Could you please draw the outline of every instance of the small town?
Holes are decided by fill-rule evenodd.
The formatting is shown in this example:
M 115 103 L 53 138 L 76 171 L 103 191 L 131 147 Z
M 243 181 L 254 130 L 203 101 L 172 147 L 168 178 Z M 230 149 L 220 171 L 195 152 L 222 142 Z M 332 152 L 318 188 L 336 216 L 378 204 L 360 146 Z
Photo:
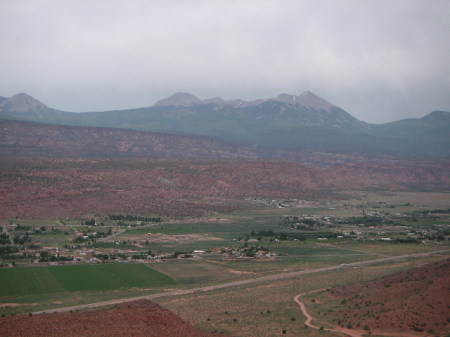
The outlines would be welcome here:
M 132 218 L 110 216 L 103 219 L 87 219 L 77 225 L 72 221 L 59 220 L 47 226 L 39 226 L 25 222 L 21 224 L 12 222 L 2 225 L 0 238 L 1 266 L 5 267 L 20 264 L 35 264 L 58 265 L 84 263 L 139 263 L 146 262 L 157 263 L 172 259 L 193 259 L 212 258 L 227 260 L 270 260 L 278 258 L 276 249 L 270 249 L 271 244 L 292 241 L 313 241 L 319 243 L 329 241 L 352 241 L 374 243 L 400 243 L 423 244 L 437 243 L 450 240 L 450 224 L 437 222 L 431 225 L 417 227 L 413 225 L 418 219 L 430 221 L 449 214 L 449 209 L 417 213 L 393 213 L 382 211 L 364 211 L 363 215 L 358 217 L 337 217 L 329 215 L 286 215 L 281 217 L 278 225 L 279 231 L 269 230 L 253 230 L 235 238 L 233 247 L 229 246 L 206 248 L 202 247 L 202 240 L 215 238 L 199 233 L 185 233 L 181 224 L 174 230 L 166 230 L 160 218 L 139 220 Z M 175 243 L 189 243 L 189 249 L 168 251 L 162 246 Z M 290 201 L 278 201 L 272 200 L 272 204 L 287 206 Z M 227 219 L 207 219 L 216 223 L 227 223 Z M 203 219 L 191 219 L 189 223 L 201 223 Z M 177 224 L 177 221 L 167 223 Z M 147 220 L 158 220 L 153 222 Z

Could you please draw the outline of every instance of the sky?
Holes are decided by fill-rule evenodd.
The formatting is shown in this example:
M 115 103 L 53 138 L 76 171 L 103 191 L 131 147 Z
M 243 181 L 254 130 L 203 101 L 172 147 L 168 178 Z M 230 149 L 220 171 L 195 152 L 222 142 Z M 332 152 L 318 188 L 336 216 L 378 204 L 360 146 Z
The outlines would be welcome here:
M 100 111 L 151 106 L 157 101 L 178 92 L 188 92 L 202 99 L 217 97 L 248 100 L 273 97 L 282 93 L 295 94 L 310 91 L 336 105 L 364 122 L 381 123 L 407 118 L 419 118 L 434 110 L 450 110 L 450 0 L 148 0 L 0 0 L 0 96 L 7 97 L 23 92 L 56 109 L 75 112 Z

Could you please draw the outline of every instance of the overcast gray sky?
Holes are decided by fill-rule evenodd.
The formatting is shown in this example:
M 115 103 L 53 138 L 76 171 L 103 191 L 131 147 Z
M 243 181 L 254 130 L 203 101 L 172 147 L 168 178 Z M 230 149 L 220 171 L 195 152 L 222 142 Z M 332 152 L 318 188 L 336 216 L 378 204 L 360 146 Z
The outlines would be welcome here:
M 418 118 L 434 110 L 450 110 L 450 1 L 446 0 L 207 0 L 0 0 L 0 96 L 8 97 L 23 91 L 54 108 L 69 111 L 95 111 L 150 106 L 158 100 L 179 91 L 192 93 L 202 99 L 220 96 L 225 99 L 251 99 L 273 97 L 283 92 L 297 94 L 309 90 L 335 104 L 363 121 L 379 123 L 406 118 Z

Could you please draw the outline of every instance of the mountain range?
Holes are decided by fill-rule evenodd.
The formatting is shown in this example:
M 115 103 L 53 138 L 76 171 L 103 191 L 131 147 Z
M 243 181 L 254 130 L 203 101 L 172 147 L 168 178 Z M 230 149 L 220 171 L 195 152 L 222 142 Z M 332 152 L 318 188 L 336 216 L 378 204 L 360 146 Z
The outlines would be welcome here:
M 76 126 L 127 129 L 175 135 L 208 137 L 222 146 L 248 146 L 271 151 L 287 151 L 291 152 L 314 151 L 337 153 L 430 155 L 446 157 L 450 155 L 450 111 L 435 111 L 419 119 L 409 119 L 383 124 L 370 124 L 359 120 L 337 106 L 310 92 L 305 92 L 299 95 L 280 94 L 276 97 L 251 101 L 239 100 L 225 100 L 218 98 L 202 100 L 189 93 L 178 93 L 157 102 L 152 106 L 134 109 L 94 112 L 73 113 L 53 109 L 26 94 L 19 94 L 10 98 L 0 97 L 0 119 Z

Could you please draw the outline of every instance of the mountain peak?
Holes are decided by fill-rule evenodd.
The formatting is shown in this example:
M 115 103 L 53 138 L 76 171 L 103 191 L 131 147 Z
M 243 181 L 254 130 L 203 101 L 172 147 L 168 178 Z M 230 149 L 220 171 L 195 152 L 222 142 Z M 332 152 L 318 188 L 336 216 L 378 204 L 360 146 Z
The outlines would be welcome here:
M 160 100 L 153 105 L 156 106 L 169 106 L 186 107 L 195 105 L 201 102 L 202 101 L 195 96 L 189 93 L 178 92 L 167 98 Z
M 325 100 L 309 91 L 306 91 L 301 94 L 297 96 L 284 93 L 281 94 L 272 100 L 280 102 L 303 106 L 309 108 L 316 110 L 321 110 L 330 111 L 334 105 Z
M 7 99 L 2 101 L 0 105 L 0 109 L 6 109 L 12 112 L 22 113 L 25 112 L 39 112 L 48 109 L 48 107 L 36 99 L 31 96 L 24 93 L 19 93 Z
M 450 120 L 450 112 L 446 111 L 434 111 L 430 113 L 422 118 L 421 119 L 421 120 L 430 121 L 437 121 Z
M 334 107 L 335 106 L 322 98 L 309 91 L 304 91 L 299 97 L 299 99 L 303 105 L 305 105 L 317 110 L 321 110 L 330 111 L 332 107 Z
M 189 93 L 179 92 L 167 98 L 160 100 L 153 105 L 155 106 L 164 106 L 187 107 L 204 104 L 211 104 L 226 105 L 238 108 L 243 108 L 251 106 L 256 106 L 262 103 L 270 101 L 280 102 L 295 105 L 301 106 L 315 110 L 321 110 L 329 112 L 334 105 L 309 91 L 306 91 L 298 96 L 289 94 L 283 93 L 274 98 L 264 99 L 259 99 L 252 101 L 247 101 L 239 99 L 235 100 L 225 101 L 218 97 L 211 99 L 201 100 L 195 96 Z
M 301 94 L 300 95 L 300 96 L 305 97 L 311 96 L 315 97 L 319 97 L 313 93 L 309 91 L 305 91 Z
M 284 93 L 283 93 L 274 98 L 273 100 L 286 103 L 296 104 L 296 100 L 297 96 Z

